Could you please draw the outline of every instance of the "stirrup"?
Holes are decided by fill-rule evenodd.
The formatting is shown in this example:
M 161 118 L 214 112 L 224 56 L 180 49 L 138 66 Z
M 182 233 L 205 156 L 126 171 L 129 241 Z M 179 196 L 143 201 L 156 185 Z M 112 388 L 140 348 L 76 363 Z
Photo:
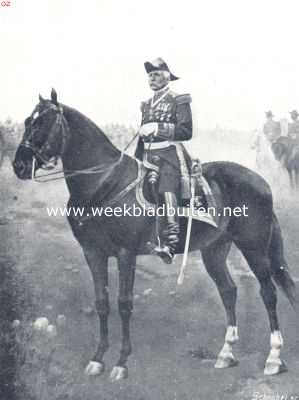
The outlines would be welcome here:
M 168 246 L 164 245 L 163 247 L 159 246 L 156 246 L 154 249 L 154 253 L 160 257 L 166 264 L 172 264 L 173 261 L 175 257 L 175 254 L 171 252 L 170 248 Z

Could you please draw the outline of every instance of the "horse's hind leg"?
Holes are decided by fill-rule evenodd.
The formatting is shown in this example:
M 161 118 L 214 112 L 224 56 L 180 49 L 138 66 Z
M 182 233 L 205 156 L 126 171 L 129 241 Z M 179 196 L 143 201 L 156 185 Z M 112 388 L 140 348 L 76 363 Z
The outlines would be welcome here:
M 96 308 L 100 321 L 100 341 L 96 353 L 85 369 L 85 374 L 91 376 L 100 375 L 104 370 L 104 366 L 103 357 L 109 346 L 108 337 L 108 324 L 109 308 L 108 285 L 108 257 L 92 247 L 87 248 L 82 246 L 84 253 L 86 259 L 92 274 L 94 283 L 96 300 Z
M 229 273 L 226 263 L 227 256 L 231 246 L 231 242 L 217 242 L 208 248 L 202 251 L 202 257 L 208 273 L 214 281 L 217 287 L 225 308 L 227 316 L 227 329 L 225 337 L 225 342 L 218 356 L 215 366 L 215 368 L 224 368 L 231 367 L 237 364 L 237 362 L 232 352 L 233 346 L 238 340 L 238 331 L 236 323 L 236 317 L 235 308 L 237 296 L 237 288 Z
M 271 333 L 270 342 L 271 349 L 265 365 L 264 374 L 267 375 L 274 375 L 286 370 L 286 367 L 284 363 L 280 358 L 280 354 L 283 343 L 283 339 L 279 327 L 276 306 L 277 308 L 277 300 L 276 289 L 272 281 L 270 267 L 271 269 L 271 262 L 269 256 L 265 254 L 261 254 L 260 250 L 253 250 L 241 249 L 250 267 L 260 283 L 260 293 L 266 308 L 269 317 Z
M 120 353 L 120 357 L 116 365 L 113 369 L 110 376 L 113 382 L 122 379 L 127 378 L 128 374 L 127 362 L 128 358 L 132 351 L 130 336 L 130 320 L 133 308 L 133 292 L 136 263 L 136 255 L 133 253 L 125 249 L 121 249 L 118 256 L 119 280 L 119 291 L 118 304 L 122 325 L 122 344 Z
M 289 177 L 291 193 L 295 190 L 296 186 L 295 172 L 293 168 L 288 169 Z
M 295 188 L 297 192 L 299 188 L 299 171 L 296 165 L 295 174 Z

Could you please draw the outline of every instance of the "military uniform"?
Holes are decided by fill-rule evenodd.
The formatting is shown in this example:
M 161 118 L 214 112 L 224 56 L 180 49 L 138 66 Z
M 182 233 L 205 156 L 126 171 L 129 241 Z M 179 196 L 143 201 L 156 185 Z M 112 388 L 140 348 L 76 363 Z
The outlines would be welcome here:
M 299 122 L 297 119 L 299 115 L 297 111 L 298 110 L 294 110 L 290 112 L 292 120 L 292 122 L 288 123 L 288 137 L 290 140 L 289 144 L 291 149 L 291 151 L 288 158 L 288 162 L 289 162 L 293 161 L 296 156 L 298 152 L 299 146 Z
M 263 130 L 264 134 L 267 138 L 271 144 L 275 142 L 281 135 L 281 132 L 280 123 L 272 120 L 268 120 L 264 125 Z
M 294 121 L 288 124 L 288 137 L 293 140 L 298 144 L 299 144 L 299 121 L 297 120 Z
M 160 195 L 166 192 L 178 193 L 180 182 L 180 164 L 176 150 L 176 148 L 173 143 L 188 140 L 192 138 L 192 116 L 190 104 L 191 102 L 191 96 L 187 94 L 180 95 L 173 92 L 168 87 L 158 93 L 157 92 L 153 98 L 141 103 L 142 119 L 141 125 L 147 124 L 152 122 L 157 123 L 157 129 L 153 136 L 139 138 L 135 156 L 141 160 L 145 158 L 150 162 L 153 156 L 158 156 L 160 160 L 160 168 L 159 191 Z
M 181 176 L 181 166 L 184 166 L 184 176 L 188 172 L 184 160 L 186 151 L 176 147 L 175 143 L 191 139 L 192 135 L 192 117 L 190 104 L 192 98 L 187 94 L 181 95 L 177 94 L 170 90 L 168 82 L 180 79 L 171 73 L 167 65 L 163 59 L 158 58 L 152 62 L 145 62 L 144 66 L 149 78 L 149 84 L 151 88 L 155 93 L 153 97 L 141 104 L 142 119 L 139 131 L 139 140 L 135 154 L 137 158 L 159 165 L 159 189 L 160 199 L 166 204 L 167 208 L 177 209 L 177 196 L 180 190 Z M 164 242 L 161 248 L 159 239 L 155 251 L 166 263 L 171 263 L 175 253 L 176 245 L 179 240 L 179 234 L 180 228 L 177 214 L 173 215 L 165 215 L 167 228 L 163 230 Z

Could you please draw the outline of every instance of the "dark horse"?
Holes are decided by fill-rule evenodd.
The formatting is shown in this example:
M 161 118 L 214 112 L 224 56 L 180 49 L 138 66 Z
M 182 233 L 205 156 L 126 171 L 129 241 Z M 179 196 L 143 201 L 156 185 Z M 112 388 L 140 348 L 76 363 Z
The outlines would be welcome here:
M 190 245 L 190 250 L 201 250 L 206 269 L 216 285 L 224 305 L 227 317 L 227 329 L 224 343 L 214 367 L 225 368 L 237 364 L 231 348 L 238 339 L 235 309 L 237 289 L 227 268 L 226 259 L 233 241 L 242 252 L 260 284 L 260 293 L 268 313 L 271 332 L 271 350 L 266 362 L 264 372 L 268 375 L 277 374 L 286 368 L 279 356 L 283 343 L 276 310 L 277 296 L 273 280 L 280 286 L 293 305 L 298 305 L 297 289 L 291 277 L 284 257 L 282 237 L 278 221 L 274 213 L 270 188 L 260 176 L 237 164 L 228 162 L 212 162 L 203 165 L 203 173 L 213 192 L 217 204 L 216 221 L 219 228 L 194 220 Z M 15 174 L 22 179 L 30 179 L 34 171 L 49 164 L 53 158 L 61 157 L 66 181 L 70 194 L 69 206 L 86 204 L 111 206 L 113 210 L 125 205 L 138 207 L 134 187 L 129 185 L 136 180 L 140 166 L 136 160 L 120 152 L 94 123 L 76 110 L 58 103 L 56 91 L 52 90 L 50 101 L 41 98 L 33 112 L 25 121 L 25 133 L 16 153 L 14 164 Z M 119 272 L 119 289 L 118 304 L 122 327 L 122 343 L 119 360 L 111 373 L 112 380 L 122 379 L 128 375 L 127 362 L 131 349 L 129 322 L 133 306 L 133 291 L 136 255 L 149 253 L 147 245 L 155 236 L 155 219 L 148 216 L 114 216 L 110 214 L 87 219 L 82 222 L 73 216 L 68 217 L 74 235 L 82 248 L 94 280 L 97 310 L 100 321 L 100 341 L 96 352 L 86 368 L 87 375 L 97 375 L 104 371 L 103 357 L 108 348 L 108 317 L 109 311 L 108 288 L 108 257 L 113 256 L 117 257 Z M 182 217 L 180 242 L 178 246 L 178 253 L 183 251 L 186 232 L 186 218 Z M 224 207 L 234 209 L 246 207 L 245 215 L 224 213 Z M 118 196 L 126 187 L 130 188 L 123 196 Z
M 290 184 L 292 189 L 299 189 L 299 147 L 294 140 L 288 137 L 282 136 L 273 143 L 271 147 L 275 157 L 287 171 L 289 176 Z

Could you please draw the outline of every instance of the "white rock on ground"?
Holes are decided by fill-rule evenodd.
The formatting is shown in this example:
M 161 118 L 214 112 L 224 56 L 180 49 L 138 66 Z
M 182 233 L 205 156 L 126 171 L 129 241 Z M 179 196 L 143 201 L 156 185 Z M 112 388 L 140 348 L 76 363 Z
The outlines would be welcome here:
M 46 331 L 48 327 L 49 323 L 48 319 L 44 317 L 39 317 L 41 318 L 37 318 L 33 324 L 33 328 L 38 331 Z
M 88 315 L 92 315 L 94 312 L 94 310 L 92 306 L 87 306 L 85 307 L 81 310 L 85 313 L 84 314 Z
M 63 314 L 59 314 L 56 319 L 56 322 L 58 326 L 62 326 L 61 327 L 66 325 L 66 318 Z
M 153 289 L 151 288 L 147 288 L 149 289 L 144 290 L 143 295 L 146 296 L 147 296 L 152 293 Z
M 12 327 L 15 328 L 19 327 L 21 323 L 20 320 L 17 319 L 12 322 Z
M 57 330 L 55 325 L 49 324 L 51 325 L 48 325 L 47 329 L 47 333 L 48 333 L 50 337 L 55 337 L 57 334 Z

